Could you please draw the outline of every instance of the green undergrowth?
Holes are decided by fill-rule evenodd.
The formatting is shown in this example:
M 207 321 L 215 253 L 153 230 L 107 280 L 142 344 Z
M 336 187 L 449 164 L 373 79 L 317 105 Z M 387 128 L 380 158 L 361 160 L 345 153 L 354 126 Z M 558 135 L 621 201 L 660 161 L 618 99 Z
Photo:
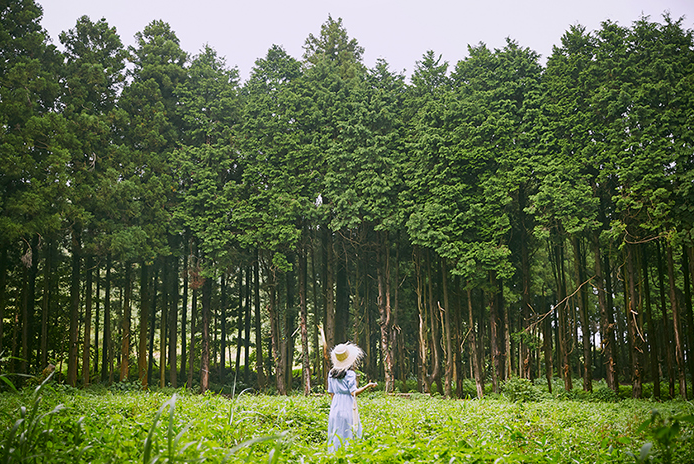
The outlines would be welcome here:
M 450 400 L 413 394 L 408 397 L 384 396 L 382 392 L 367 393 L 358 398 L 364 430 L 364 438 L 331 455 L 326 448 L 329 402 L 326 396 L 277 396 L 255 395 L 245 392 L 233 398 L 216 394 L 194 395 L 181 390 L 166 390 L 151 392 L 98 389 L 63 389 L 49 384 L 32 389 L 0 394 L 0 462 L 112 463 L 131 462 L 208 462 L 417 463 L 422 462 L 463 463 L 575 463 L 694 462 L 693 430 L 694 405 L 681 401 L 658 403 L 647 400 L 583 401 L 549 398 L 514 401 L 503 395 L 493 399 L 473 400 Z

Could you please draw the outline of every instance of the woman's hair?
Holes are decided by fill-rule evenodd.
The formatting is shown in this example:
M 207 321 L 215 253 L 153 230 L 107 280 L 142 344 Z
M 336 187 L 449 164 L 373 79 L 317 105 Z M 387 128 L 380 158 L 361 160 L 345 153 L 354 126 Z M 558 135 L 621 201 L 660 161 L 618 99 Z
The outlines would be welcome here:
M 329 375 L 331 378 L 340 379 L 344 378 L 346 375 L 348 369 L 338 369 L 334 368 L 330 371 Z

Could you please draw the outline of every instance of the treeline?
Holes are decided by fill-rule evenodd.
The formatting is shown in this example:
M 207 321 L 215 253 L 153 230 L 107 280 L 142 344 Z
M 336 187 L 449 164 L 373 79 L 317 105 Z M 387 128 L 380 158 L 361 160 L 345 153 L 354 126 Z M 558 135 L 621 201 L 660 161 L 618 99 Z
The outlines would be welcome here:
M 687 376 L 694 372 L 692 298 L 694 266 L 694 36 L 679 20 L 642 18 L 627 27 L 607 21 L 595 32 L 571 26 L 543 67 L 536 53 L 509 40 L 503 50 L 474 45 L 454 67 L 431 51 L 418 61 L 408 81 L 382 60 L 367 69 L 358 42 L 349 37 L 341 21 L 329 17 L 318 36 L 308 35 L 301 61 L 275 45 L 256 62 L 246 83 L 209 45 L 190 57 L 168 24 L 155 20 L 136 36 L 136 46 L 125 48 L 114 26 L 84 17 L 60 36 L 60 51 L 40 27 L 41 7 L 30 0 L 3 3 L 0 22 L 0 363 L 4 373 L 37 373 L 53 363 L 72 386 L 137 379 L 144 384 L 208 387 L 238 382 L 284 394 L 300 385 L 304 392 L 324 383 L 329 365 L 325 349 L 349 339 L 366 350 L 362 370 L 370 378 L 384 380 L 388 392 L 414 378 L 420 390 L 462 396 L 465 379 L 474 379 L 479 396 L 490 381 L 495 392 L 511 375 L 534 380 L 560 375 L 568 391 L 579 378 L 587 391 L 595 378 L 604 378 L 611 389 L 630 382 L 634 397 L 642 396 L 644 382 L 652 382 L 654 397 L 687 395 Z

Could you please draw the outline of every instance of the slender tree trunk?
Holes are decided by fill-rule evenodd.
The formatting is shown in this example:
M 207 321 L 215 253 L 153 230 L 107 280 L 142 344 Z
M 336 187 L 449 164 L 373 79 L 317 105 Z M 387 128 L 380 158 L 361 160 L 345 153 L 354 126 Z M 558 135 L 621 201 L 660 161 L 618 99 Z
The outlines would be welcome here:
M 387 236 L 386 232 L 379 232 L 379 247 L 381 251 L 378 254 L 377 272 L 378 292 L 378 305 L 380 320 L 381 352 L 382 350 L 385 379 L 385 392 L 390 393 L 393 388 L 393 363 L 392 348 L 390 343 L 391 337 L 390 333 L 392 329 L 392 319 L 390 289 L 390 255 Z
M 686 380 L 683 347 L 681 318 L 680 311 L 676 296 L 676 289 L 674 263 L 672 251 L 672 247 L 668 245 L 666 250 L 667 254 L 668 269 L 670 289 L 670 297 L 671 309 L 673 317 L 674 338 L 675 348 L 675 357 L 677 366 L 680 392 L 680 394 L 685 401 L 687 399 Z
M 210 319 L 211 307 L 212 285 L 212 279 L 208 277 L 204 281 L 202 288 L 202 317 L 201 358 L 201 392 L 203 393 L 207 391 L 209 387 L 210 350 Z
M 260 265 L 259 258 L 259 253 L 256 248 L 256 260 L 253 267 L 254 273 L 254 291 L 255 331 L 256 359 L 257 381 L 259 390 L 263 390 L 265 387 L 265 378 L 263 366 L 263 349 L 261 328 L 262 326 L 260 302 L 260 290 L 259 269 Z
M 477 398 L 484 398 L 484 371 L 482 367 L 481 345 L 479 339 L 478 334 L 482 325 L 481 321 L 476 322 L 474 316 L 473 302 L 472 295 L 472 290 L 468 282 L 467 296 L 468 308 L 469 336 L 469 340 L 471 353 L 471 357 L 477 392 Z
M 7 283 L 7 269 L 8 257 L 7 246 L 3 240 L 0 244 L 0 352 L 3 352 L 4 328 L 4 321 L 6 305 Z
M 187 319 L 188 309 L 189 283 L 189 269 L 188 262 L 190 251 L 188 247 L 190 241 L 186 239 L 185 243 L 183 257 L 183 294 L 181 308 L 181 329 L 180 333 L 181 337 L 181 357 L 180 378 L 185 379 L 187 375 L 188 358 L 187 347 L 187 327 L 188 323 Z M 188 387 L 190 388 L 190 383 L 188 383 Z
M 147 366 L 147 385 L 152 385 L 152 379 L 154 356 L 154 339 L 156 328 L 157 297 L 158 293 L 159 271 L 159 266 L 158 262 L 154 262 L 154 271 L 151 285 L 147 285 L 152 288 L 151 295 L 151 302 L 149 326 L 148 360 Z
M 300 324 L 302 353 L 302 383 L 305 396 L 309 396 L 311 391 L 310 378 L 311 380 L 308 334 L 307 324 L 308 316 L 306 291 L 307 271 L 306 244 L 303 239 L 299 251 L 299 267 L 298 271 L 299 275 Z
M 443 394 L 443 389 L 440 370 L 441 362 L 441 350 L 438 318 L 436 314 L 434 299 L 432 268 L 431 259 L 431 252 L 427 249 L 427 261 L 426 259 L 427 273 L 428 317 L 430 325 L 430 337 L 428 342 L 432 352 L 433 358 L 432 362 L 433 364 L 431 375 L 429 375 L 428 384 L 436 382 L 437 386 L 437 390 L 439 394 Z
M 108 363 L 109 357 L 109 349 L 111 334 L 110 294 L 111 292 L 111 269 L 112 265 L 111 260 L 111 255 L 108 253 L 106 261 L 105 291 L 104 302 L 104 317 L 103 336 L 102 359 L 101 381 L 106 382 L 109 376 L 109 367 Z
M 253 286 L 251 268 L 246 268 L 246 294 L 244 338 L 244 382 L 247 386 L 250 382 L 249 378 L 250 366 L 250 346 L 251 312 L 251 290 Z
M 159 343 L 160 363 L 159 378 L 160 388 L 166 387 L 167 343 L 166 344 L 167 337 L 168 311 L 170 296 L 170 270 L 165 257 L 161 264 L 161 286 L 162 290 L 161 297 L 161 307 L 160 322 L 159 326 L 160 330 L 160 339 Z
M 425 291 L 424 279 L 421 260 L 421 249 L 417 247 L 415 253 L 415 267 L 416 289 L 417 302 L 419 322 L 418 327 L 418 369 L 420 382 L 423 390 L 422 391 L 426 393 L 430 392 L 430 382 L 426 373 L 427 355 L 427 343 L 426 312 L 424 291 Z
M 69 338 L 68 372 L 67 379 L 70 386 L 76 386 L 77 380 L 78 354 L 79 318 L 80 300 L 80 286 L 81 264 L 81 240 L 79 226 L 74 224 L 72 232 L 72 271 L 70 293 L 70 315 Z
M 648 351 L 650 358 L 651 375 L 653 383 L 653 397 L 659 400 L 661 395 L 660 386 L 660 377 L 659 373 L 660 359 L 658 355 L 659 351 L 659 346 L 657 337 L 658 329 L 652 316 L 651 299 L 650 285 L 648 267 L 648 251 L 647 244 L 640 245 L 641 255 L 642 271 L 643 275 L 641 280 L 643 288 L 646 322 L 648 329 L 643 332 L 647 335 L 648 347 Z
M 41 369 L 47 367 L 48 363 L 48 334 L 49 316 L 51 312 L 51 301 L 53 296 L 52 287 L 53 262 L 54 248 L 52 239 L 46 246 L 46 254 L 44 263 L 43 284 L 42 312 L 41 317 L 40 364 Z M 4 289 L 0 287 L 0 352 L 2 352 L 2 322 L 4 306 Z M 5 255 L 0 260 L 7 259 L 6 250 Z M 3 262 L 0 266 L 5 267 L 7 263 Z M 4 275 L 0 274 L 0 279 L 4 279 Z M 0 286 L 4 287 L 4 283 L 0 281 Z
M 94 367 L 93 369 L 95 376 L 99 374 L 99 361 L 100 347 L 99 343 L 100 323 L 100 319 L 101 315 L 100 312 L 101 290 L 100 261 L 99 259 L 95 265 L 96 286 L 95 311 L 94 324 L 95 322 L 94 335 Z M 46 307 L 50 309 L 50 304 Z M 47 335 L 47 328 L 46 333 Z
M 149 283 L 150 279 L 149 274 L 149 266 L 143 261 L 141 262 L 140 289 L 140 299 L 141 303 L 140 312 L 140 324 L 138 350 L 138 378 L 144 389 L 148 386 L 148 373 L 147 352 L 148 330 L 151 295 L 150 297 Z
M 85 286 L 85 310 L 84 335 L 82 359 L 82 364 L 83 386 L 87 387 L 90 383 L 90 361 L 91 339 L 92 307 L 93 275 L 94 262 L 93 257 L 90 253 L 86 259 L 85 268 L 86 273 Z
M 490 329 L 490 345 L 492 365 L 492 388 L 494 393 L 499 393 L 499 384 L 502 379 L 502 373 L 503 365 L 501 353 L 499 347 L 500 340 L 499 331 L 501 325 L 498 312 L 498 303 L 495 292 L 489 293 L 489 303 L 490 315 L 489 319 Z M 490 284 L 491 288 L 499 288 L 494 275 L 491 271 L 490 274 Z
M 548 390 L 551 395 L 552 391 L 553 367 L 552 344 L 552 319 L 551 315 L 554 311 L 547 305 L 546 297 L 543 292 L 543 308 L 546 312 L 547 316 L 542 320 L 543 340 L 543 347 L 545 370 L 545 374 L 548 386 Z
M 171 288 L 169 300 L 170 302 L 168 338 L 169 338 L 168 354 L 169 362 L 169 383 L 173 388 L 177 388 L 177 356 L 178 334 L 178 315 L 179 295 L 178 258 L 175 256 L 171 256 L 170 281 Z
M 220 378 L 224 379 L 226 366 L 227 330 L 226 319 L 227 321 L 227 304 L 228 300 L 227 295 L 227 282 L 226 273 L 223 271 L 220 280 L 220 318 L 221 338 L 220 342 L 221 346 L 220 349 L 221 353 L 220 360 Z
M 240 369 L 241 361 L 241 356 L 243 345 L 243 328 L 244 326 L 243 321 L 245 312 L 243 306 L 244 298 L 243 271 L 243 267 L 239 266 L 238 285 L 239 298 L 237 312 L 237 341 L 235 363 L 235 373 L 237 377 Z
M 637 305 L 636 282 L 638 279 L 637 270 L 634 262 L 635 256 L 634 245 L 627 245 L 627 277 L 629 288 L 629 296 L 627 310 L 627 318 L 628 332 L 632 353 L 632 396 L 635 398 L 641 398 L 642 394 L 643 374 L 642 356 L 644 343 L 642 325 L 640 321 L 639 309 Z
M 691 247 L 683 246 L 683 266 L 684 284 L 685 306 L 685 310 L 687 333 L 687 355 L 685 356 L 688 362 L 690 377 L 694 382 L 694 316 L 692 307 L 692 303 L 690 282 L 694 276 L 694 251 Z
M 580 237 L 573 236 L 574 260 L 577 282 L 577 289 L 580 285 L 578 296 L 579 306 L 579 314 L 581 326 L 583 355 L 583 391 L 592 391 L 591 336 L 588 313 L 588 304 L 586 290 L 585 280 L 584 253 Z
M 125 273 L 123 310 L 122 329 L 121 361 L 120 368 L 120 381 L 126 381 L 129 377 L 129 364 L 130 348 L 131 326 L 131 291 L 132 287 L 131 282 L 131 278 L 132 264 L 128 261 L 125 262 Z
M 599 241 L 599 232 L 596 231 L 593 238 L 595 274 L 595 281 L 600 311 L 601 342 L 605 359 L 606 377 L 606 382 L 608 387 L 616 392 L 618 389 L 616 369 L 614 329 L 614 322 L 611 309 L 608 307 L 606 291 L 604 285 L 605 280 L 603 275 L 602 260 Z
M 190 351 L 188 373 L 188 385 L 192 390 L 192 387 L 196 357 L 196 334 L 198 330 L 198 288 L 193 288 L 191 306 L 191 322 L 190 345 Z
M 38 254 L 39 237 L 38 234 L 34 234 L 30 244 L 30 252 L 31 256 L 28 263 L 27 286 L 27 291 L 23 306 L 22 341 L 22 372 L 28 374 L 33 363 L 33 352 L 35 347 L 34 338 L 35 340 L 34 329 L 36 290 L 36 280 L 38 273 L 39 252 Z M 76 351 L 75 358 L 75 363 L 78 364 L 77 355 Z M 79 332 L 79 320 L 78 322 L 78 334 Z
M 451 310 L 448 289 L 448 272 L 446 264 L 446 258 L 441 258 L 442 286 L 444 305 L 443 311 L 444 313 L 444 326 L 446 346 L 446 360 L 445 383 L 445 395 L 447 398 L 451 398 L 453 374 L 454 368 L 454 356 L 451 331 Z
M 657 255 L 658 275 L 661 313 L 662 315 L 662 329 L 661 333 L 663 342 L 661 346 L 662 352 L 667 362 L 669 395 L 671 399 L 675 397 L 675 372 L 672 345 L 673 334 L 672 325 L 669 318 L 666 303 L 664 276 L 664 269 L 660 242 L 657 242 L 656 251 Z
M 272 351 L 275 367 L 275 376 L 277 392 L 281 395 L 286 395 L 283 366 L 283 354 L 280 341 L 281 336 L 280 331 L 279 317 L 277 309 L 277 300 L 276 295 L 277 279 L 274 271 L 270 270 L 270 274 L 271 283 L 269 291 L 269 295 L 270 299 L 268 308 L 271 326 L 272 347 Z

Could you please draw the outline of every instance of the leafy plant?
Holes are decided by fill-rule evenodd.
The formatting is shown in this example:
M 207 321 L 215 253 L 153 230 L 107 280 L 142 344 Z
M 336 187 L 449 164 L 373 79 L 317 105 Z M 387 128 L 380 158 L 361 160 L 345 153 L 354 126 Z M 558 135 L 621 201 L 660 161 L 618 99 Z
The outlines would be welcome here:
M 647 432 L 655 442 L 658 450 L 662 453 L 663 462 L 667 464 L 673 462 L 673 456 L 680 440 L 680 436 L 682 431 L 682 422 L 687 423 L 694 424 L 694 414 L 665 417 L 659 411 L 654 409 L 651 414 L 650 418 L 643 422 L 638 429 L 639 432 Z M 652 443 L 648 442 L 642 446 L 638 459 L 633 455 L 638 463 L 646 462 L 646 459 L 651 455 L 652 447 Z
M 14 462 L 43 462 L 45 454 L 40 451 L 40 445 L 48 439 L 54 431 L 51 427 L 53 417 L 65 408 L 61 403 L 47 413 L 40 414 L 39 409 L 42 398 L 41 392 L 51 378 L 52 373 L 38 386 L 34 390 L 29 403 L 29 407 L 22 405 L 19 410 L 19 418 L 15 421 L 8 434 L 0 443 L 0 462 L 4 464 Z

